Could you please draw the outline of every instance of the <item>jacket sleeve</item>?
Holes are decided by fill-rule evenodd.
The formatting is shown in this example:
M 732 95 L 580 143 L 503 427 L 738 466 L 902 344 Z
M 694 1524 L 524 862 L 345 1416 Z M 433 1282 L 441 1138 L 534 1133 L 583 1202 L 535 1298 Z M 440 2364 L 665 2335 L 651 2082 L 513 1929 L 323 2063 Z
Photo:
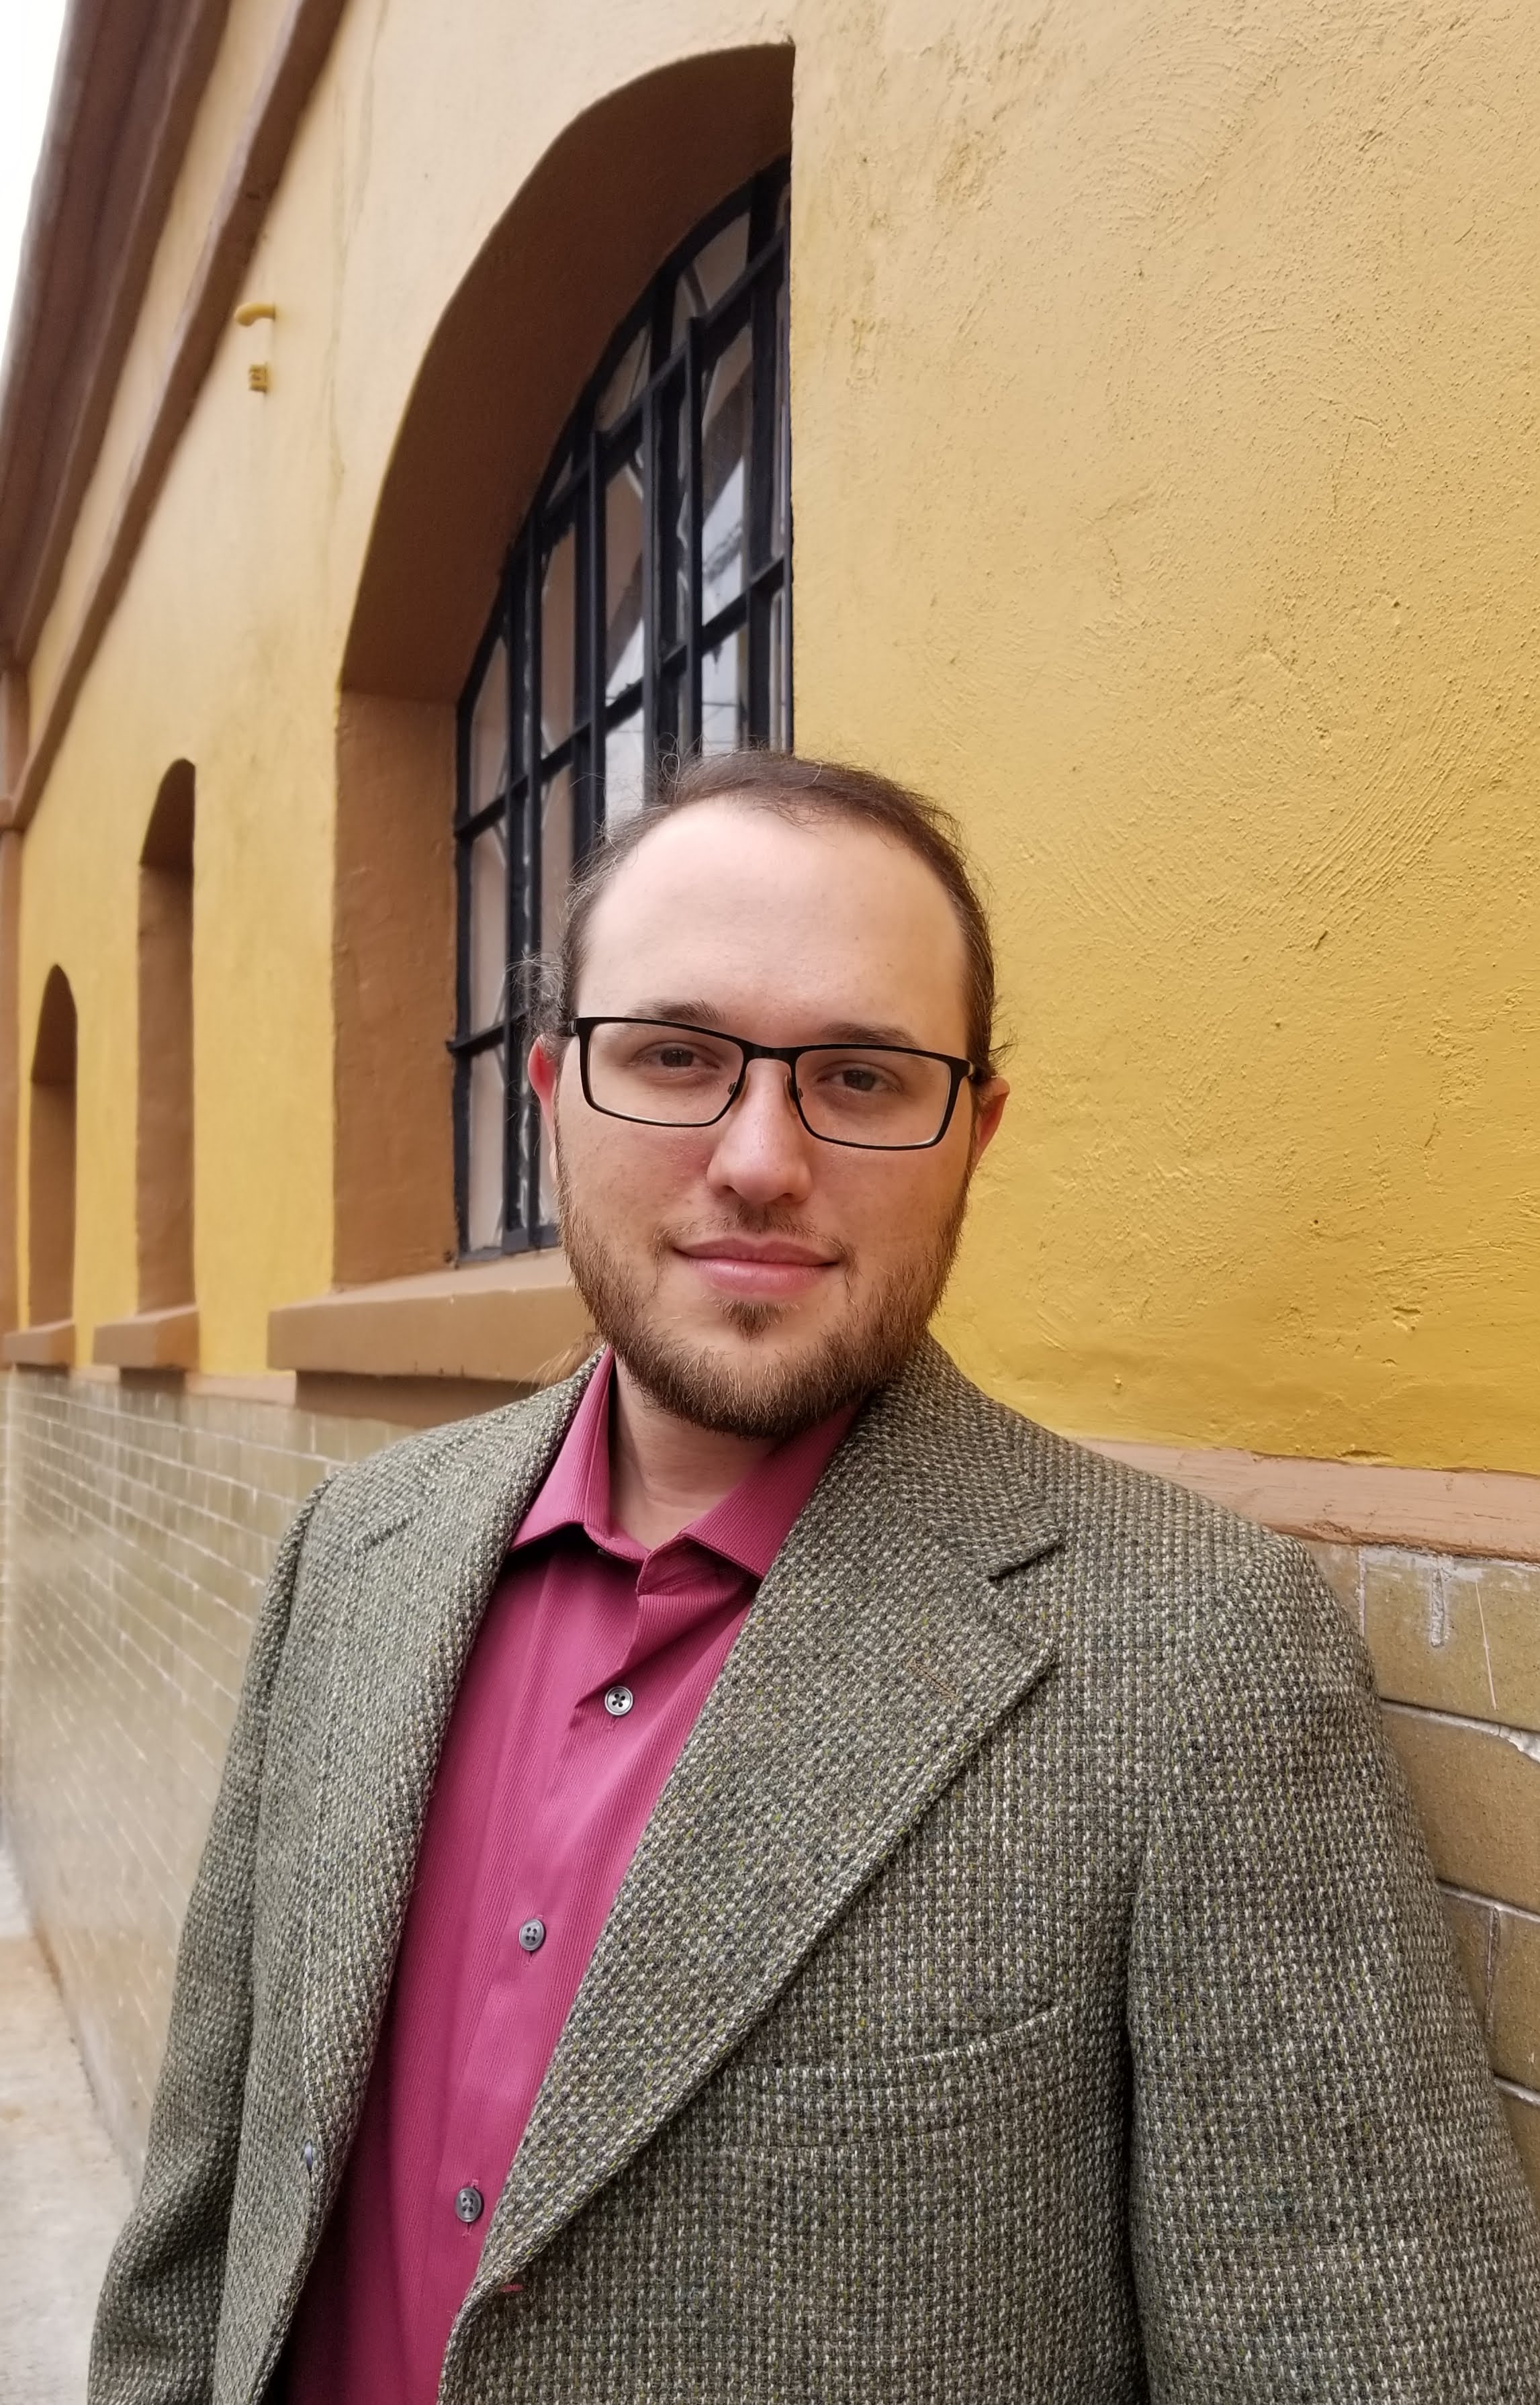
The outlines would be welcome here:
M 304 1539 L 325 1483 L 311 1495 L 280 1546 L 257 1624 L 217 1802 L 181 1934 L 163 2065 L 151 2116 L 143 2186 L 110 2258 L 97 2311 L 88 2386 L 88 2405 L 205 2405 L 211 2391 L 229 2217 L 234 2187 L 252 2011 L 253 1887 L 260 1801 L 272 1694 L 282 1657 Z
M 1260 1539 L 1241 1589 L 1194 1624 L 1176 1681 L 1131 1934 L 1128 2023 L 1133 2078 L 1131 2234 L 1151 2393 L 1160 2405 L 1292 2398 L 1448 2405 L 1455 2399 L 1540 2398 L 1540 2234 L 1446 1927 L 1421 1838 L 1382 1724 L 1365 1650 L 1299 1546 Z

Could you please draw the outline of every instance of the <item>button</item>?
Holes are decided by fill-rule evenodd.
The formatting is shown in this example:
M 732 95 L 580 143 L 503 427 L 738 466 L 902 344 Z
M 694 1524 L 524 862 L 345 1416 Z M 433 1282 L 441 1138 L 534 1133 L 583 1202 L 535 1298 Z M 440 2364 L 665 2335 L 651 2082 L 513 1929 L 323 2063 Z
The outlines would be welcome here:
M 633 1694 L 626 1685 L 617 1683 L 607 1690 L 603 1698 L 605 1709 L 613 1718 L 622 1718 L 631 1710 L 634 1701 Z
M 544 1922 L 539 1917 L 531 1917 L 521 1925 L 519 1932 L 519 1944 L 526 1952 L 532 1954 L 538 1951 L 545 1940 L 546 1932 Z
M 307 2140 L 304 2144 L 302 2147 L 302 2159 L 304 2165 L 307 2172 L 314 2168 L 315 2157 L 315 2151 L 313 2144 Z
M 457 2217 L 463 2225 L 470 2226 L 478 2220 L 484 2210 L 484 2196 L 474 2184 L 467 2184 L 459 2188 L 455 2198 L 454 2207 Z

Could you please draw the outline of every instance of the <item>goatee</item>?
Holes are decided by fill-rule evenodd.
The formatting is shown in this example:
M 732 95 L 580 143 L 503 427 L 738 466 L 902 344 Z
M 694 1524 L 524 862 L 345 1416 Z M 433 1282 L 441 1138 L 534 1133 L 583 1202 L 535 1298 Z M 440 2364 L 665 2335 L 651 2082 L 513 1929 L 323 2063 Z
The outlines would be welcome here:
M 582 1210 L 558 1154 L 557 1168 L 562 1239 L 572 1275 L 599 1331 L 643 1391 L 670 1413 L 705 1429 L 752 1440 L 782 1441 L 892 1382 L 920 1343 L 947 1283 L 960 1238 L 968 1200 L 966 1180 L 945 1221 L 911 1250 L 857 1302 L 851 1291 L 850 1264 L 843 1264 L 848 1304 L 845 1319 L 809 1346 L 782 1355 L 768 1342 L 791 1315 L 792 1306 L 723 1299 L 719 1305 L 722 1322 L 750 1347 L 715 1348 L 673 1335 L 659 1320 L 656 1297 L 675 1239 L 660 1235 L 655 1244 L 653 1276 L 632 1273 Z M 770 1213 L 740 1210 L 731 1229 L 712 1231 L 816 1241 L 816 1233 Z

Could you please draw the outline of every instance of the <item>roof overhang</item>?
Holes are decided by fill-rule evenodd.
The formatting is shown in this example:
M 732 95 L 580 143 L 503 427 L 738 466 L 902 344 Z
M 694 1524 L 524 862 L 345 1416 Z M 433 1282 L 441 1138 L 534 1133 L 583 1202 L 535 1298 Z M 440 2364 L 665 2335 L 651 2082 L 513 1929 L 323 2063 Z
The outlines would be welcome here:
M 95 463 L 189 136 L 224 29 L 230 0 L 70 0 L 35 185 L 0 387 L 0 665 L 29 658 L 52 600 L 79 507 Z

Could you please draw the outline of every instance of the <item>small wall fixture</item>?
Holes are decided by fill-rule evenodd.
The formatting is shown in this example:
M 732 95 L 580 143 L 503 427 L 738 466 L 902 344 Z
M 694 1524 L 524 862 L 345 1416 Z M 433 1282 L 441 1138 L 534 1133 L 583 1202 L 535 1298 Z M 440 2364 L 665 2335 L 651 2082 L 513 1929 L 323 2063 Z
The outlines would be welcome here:
M 262 320 L 276 321 L 277 312 L 275 304 L 268 302 L 247 302 L 235 311 L 233 323 L 241 329 L 248 329 Z M 265 393 L 271 389 L 270 367 L 265 361 L 248 365 L 247 375 L 248 388 L 255 392 Z

